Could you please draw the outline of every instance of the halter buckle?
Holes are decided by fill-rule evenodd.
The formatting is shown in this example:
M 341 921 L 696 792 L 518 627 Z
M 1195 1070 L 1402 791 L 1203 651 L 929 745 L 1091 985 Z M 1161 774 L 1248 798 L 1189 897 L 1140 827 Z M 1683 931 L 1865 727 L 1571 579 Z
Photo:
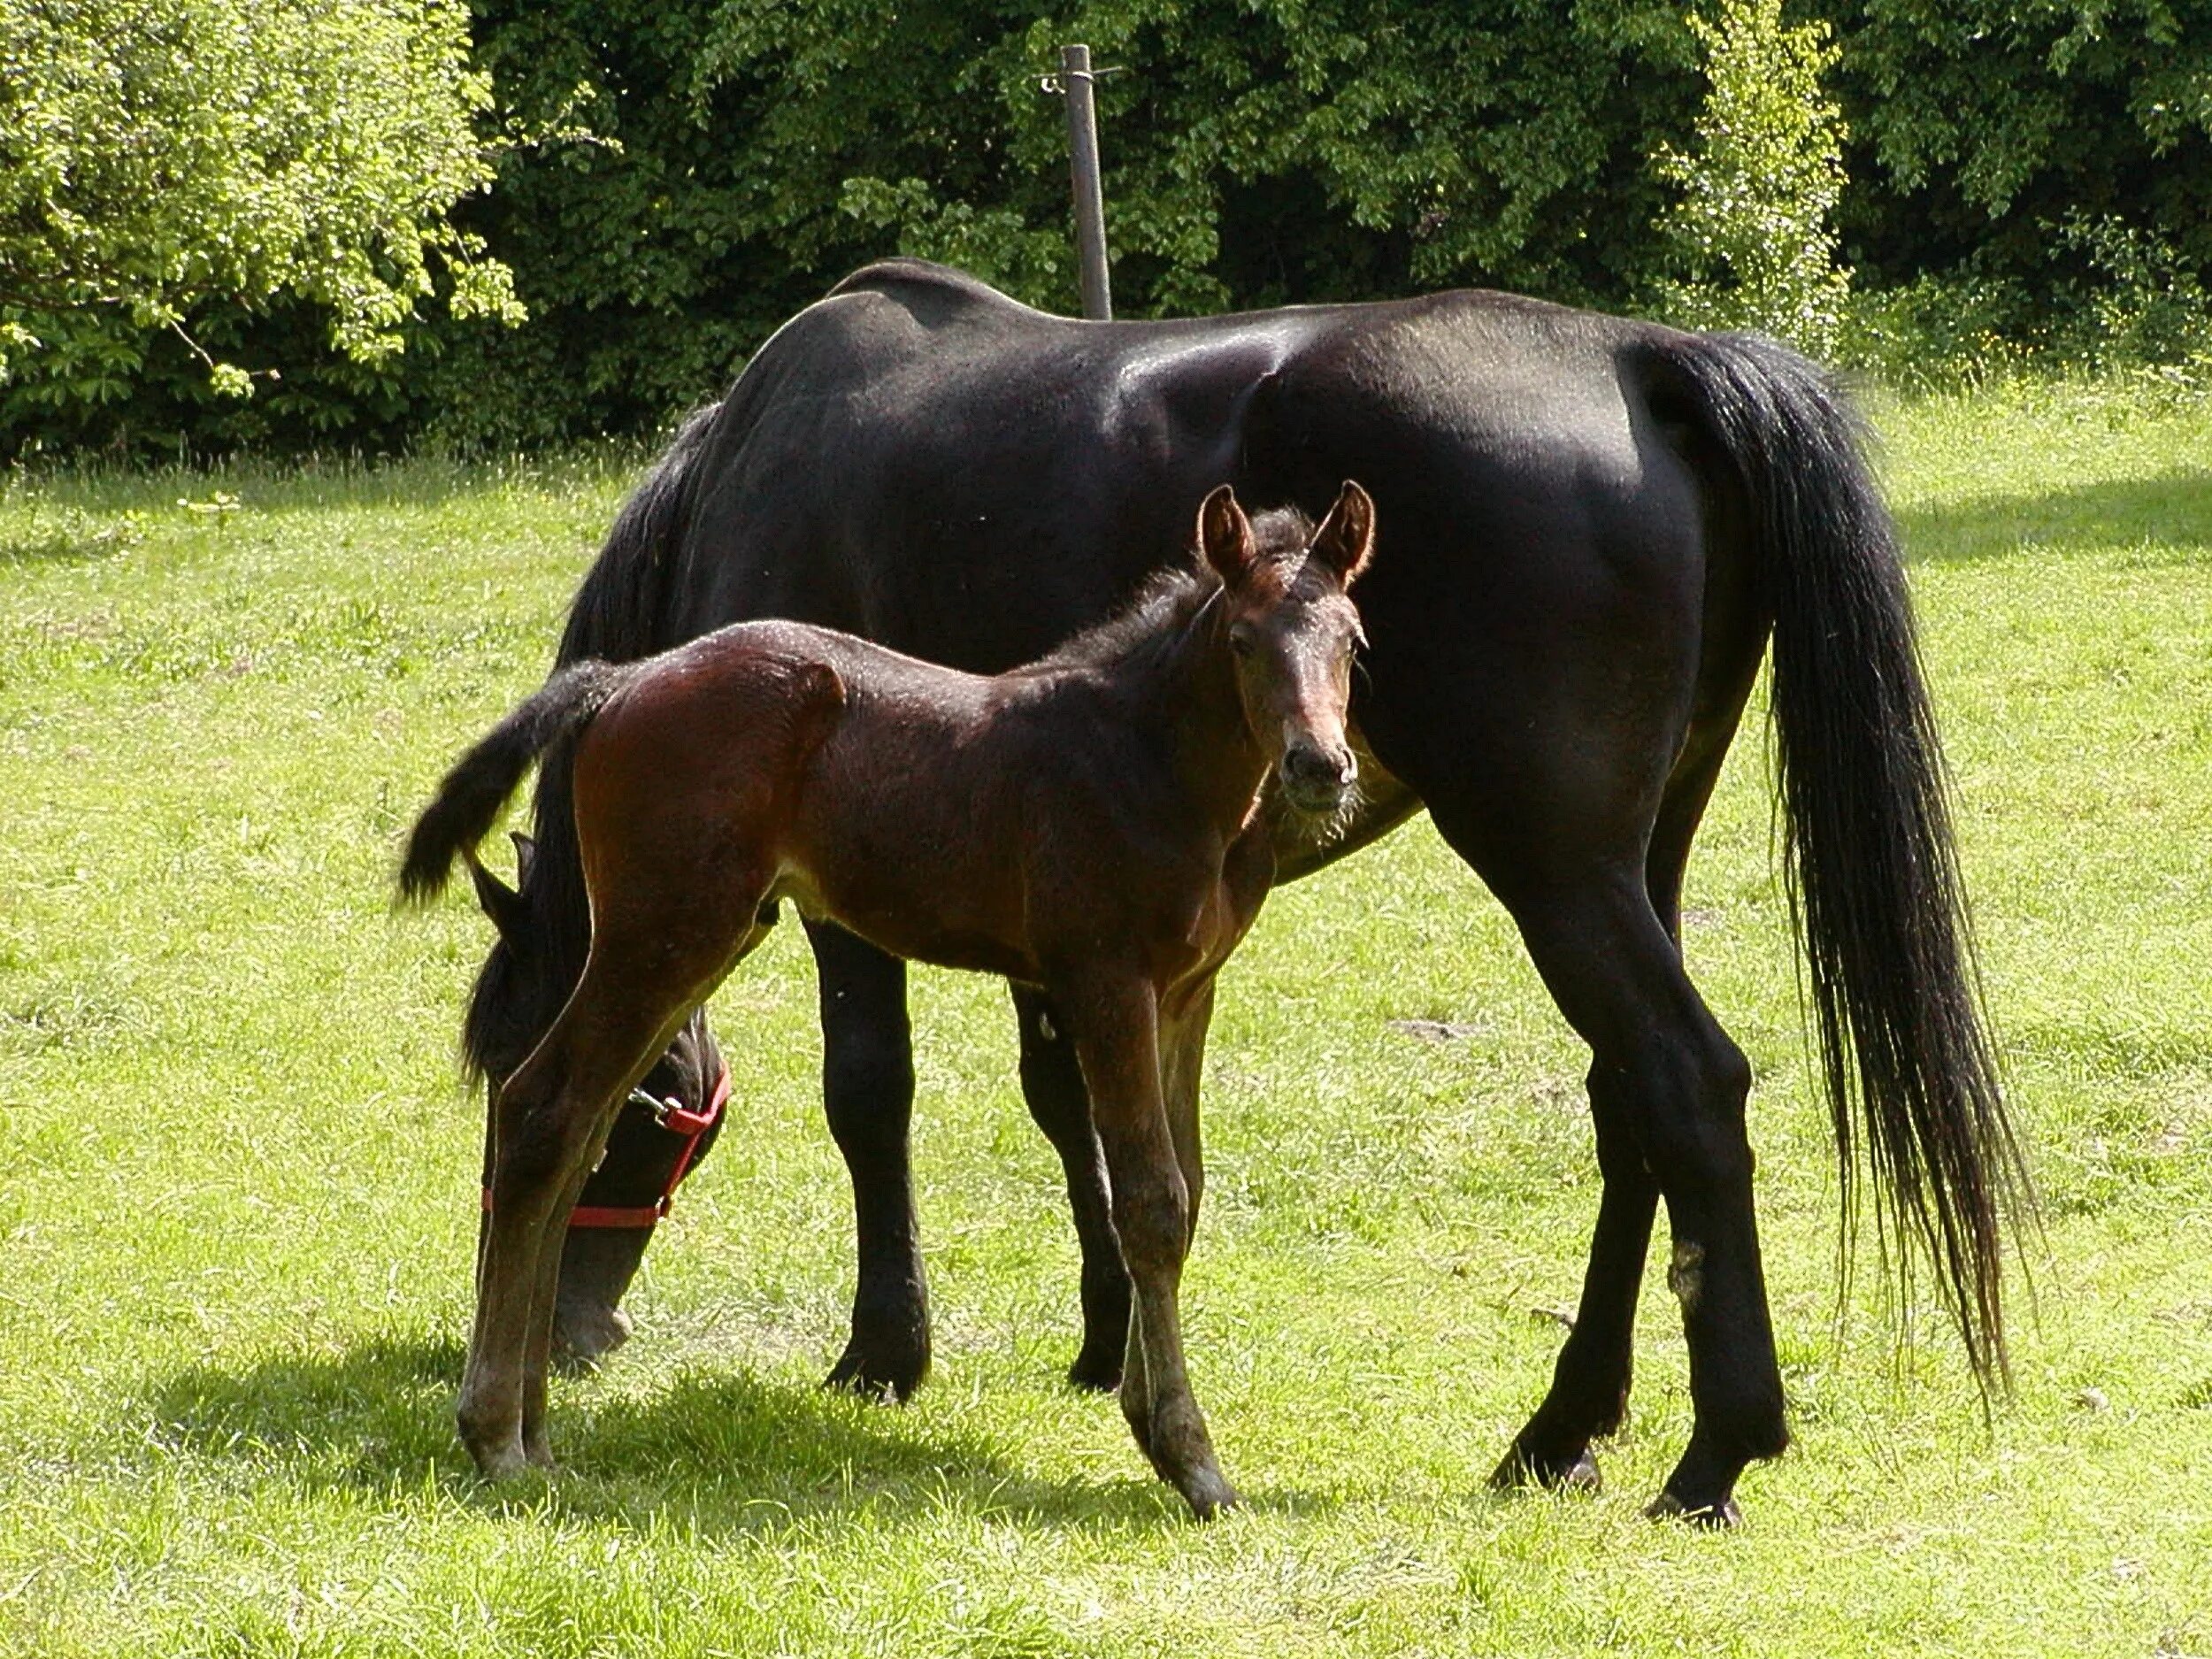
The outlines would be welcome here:
M 642 1106 L 651 1112 L 657 1125 L 666 1129 L 671 1113 L 681 1110 L 680 1102 L 672 1096 L 665 1098 L 657 1097 L 641 1085 L 632 1090 L 626 1103 Z

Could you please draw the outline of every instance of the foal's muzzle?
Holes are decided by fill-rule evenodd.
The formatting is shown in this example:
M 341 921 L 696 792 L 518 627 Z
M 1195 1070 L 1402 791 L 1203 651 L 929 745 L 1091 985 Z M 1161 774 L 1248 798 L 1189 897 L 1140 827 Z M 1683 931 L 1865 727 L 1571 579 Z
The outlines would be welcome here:
M 1339 809 L 1357 777 L 1356 764 L 1348 750 L 1331 755 L 1315 747 L 1301 744 L 1285 751 L 1279 769 L 1284 795 L 1296 810 L 1311 813 L 1330 813 Z

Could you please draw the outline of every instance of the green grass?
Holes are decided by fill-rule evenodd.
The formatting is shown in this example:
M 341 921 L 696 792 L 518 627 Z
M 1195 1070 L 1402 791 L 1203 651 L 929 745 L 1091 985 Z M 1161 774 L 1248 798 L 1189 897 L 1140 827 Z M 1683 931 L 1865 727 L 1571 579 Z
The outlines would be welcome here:
M 849 1294 L 849 1198 L 817 1106 L 811 977 L 788 928 L 717 1000 L 742 1084 L 733 1122 L 633 1294 L 641 1335 L 600 1377 L 557 1388 L 559 1479 L 495 1494 L 469 1475 L 449 1421 L 467 1310 L 479 1112 L 449 1069 L 457 1010 L 486 931 L 464 902 L 394 921 L 385 885 L 398 834 L 448 758 L 541 673 L 564 603 L 618 497 L 634 456 L 548 465 L 15 481 L 0 496 L 0 1648 L 28 1655 L 983 1655 L 2212 1654 L 2212 410 L 2075 388 L 1878 407 L 1954 760 L 1991 993 L 2049 1217 L 2016 1398 L 1985 1427 L 1950 1338 L 1925 1308 L 1902 1352 L 1870 1272 L 1838 1328 L 1832 1162 L 1801 1039 L 1758 736 L 1740 744 L 1690 876 L 1692 968 L 1760 1073 L 1753 1110 L 1775 1310 L 1798 1445 L 1745 1480 L 1746 1528 L 1712 1538 L 1640 1518 L 1687 1428 L 1683 1347 L 1663 1289 L 1648 1287 L 1634 1414 L 1597 1499 L 1493 1498 L 1483 1479 L 1548 1379 L 1597 1194 L 1578 1048 L 1542 995 L 1500 910 L 1423 825 L 1276 898 L 1228 975 L 1208 1082 L 1211 1189 L 1187 1295 L 1195 1380 L 1246 1510 L 1202 1529 L 1144 1471 L 1113 1406 L 1057 1383 L 1075 1339 L 1074 1258 L 1049 1154 L 1021 1108 L 1003 993 L 985 979 L 918 972 L 919 1191 L 938 1324 L 936 1373 L 910 1408 L 876 1409 L 820 1392 Z M 1411 1017 L 1475 1027 L 1440 1045 L 1392 1029 Z

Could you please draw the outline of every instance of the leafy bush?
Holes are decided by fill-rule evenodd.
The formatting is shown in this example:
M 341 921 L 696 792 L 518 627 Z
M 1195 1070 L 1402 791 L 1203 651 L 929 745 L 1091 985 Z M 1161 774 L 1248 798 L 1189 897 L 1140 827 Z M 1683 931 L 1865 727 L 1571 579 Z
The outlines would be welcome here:
M 454 203 L 490 177 L 472 121 L 490 103 L 488 78 L 466 68 L 465 14 L 449 0 L 73 0 L 67 4 L 0 0 L 0 374 L 13 378 L 9 412 L 116 402 L 136 390 L 150 334 L 170 334 L 200 361 L 211 391 L 234 397 L 253 389 L 246 371 L 210 353 L 183 330 L 188 315 L 213 300 L 254 308 L 282 296 L 311 303 L 323 318 L 329 350 L 369 364 L 398 353 L 418 303 L 442 280 L 452 313 L 518 319 L 503 267 L 446 217 Z
M 1661 302 L 1694 319 L 1754 321 L 1907 377 L 1932 378 L 2029 350 L 2162 358 L 2193 349 L 2212 245 L 2212 8 L 2141 0 L 2053 0 L 2026 10 L 1990 0 L 1730 0 L 1694 28 L 1678 0 L 1584 0 L 1563 9 L 1511 0 L 1087 0 L 1043 16 L 985 0 L 474 0 L 473 73 L 496 88 L 496 111 L 479 111 L 494 188 L 457 202 L 449 223 L 511 269 L 527 326 L 435 314 L 397 323 L 406 352 L 359 361 L 329 347 L 327 314 L 315 294 L 207 298 L 184 321 L 211 357 L 283 373 L 247 403 L 212 396 L 204 363 L 169 333 L 49 331 L 53 397 L 0 387 L 0 443 L 173 449 L 532 445 L 654 426 L 721 387 L 766 332 L 860 262 L 898 250 L 953 259 L 1041 306 L 1075 306 L 1061 104 L 1039 88 L 1063 40 L 1086 39 L 1111 73 L 1098 85 L 1116 305 L 1123 316 L 1385 296 L 1469 282 L 1613 308 Z M 1796 95 L 1721 63 L 1731 15 L 1759 19 Z M 1701 65 L 1710 54 L 1754 125 L 1739 132 Z M 447 0 L 374 0 L 374 13 L 448 17 Z M 414 303 L 420 283 L 377 253 L 371 266 Z M 1848 265 L 1860 296 L 1839 322 L 1835 264 Z M 1824 22 L 1836 56 L 1823 80 L 1810 29 Z M 101 8 L 184 6 L 186 0 L 87 0 Z M 226 6 L 305 6 L 310 0 L 221 0 Z
M 1833 83 L 1851 129 L 1844 159 L 1852 181 L 1838 210 L 1845 254 L 1862 288 L 1956 293 L 1964 311 L 1985 315 L 2007 348 L 2099 363 L 2181 351 L 2202 322 L 2201 285 L 2212 270 L 2212 7 L 2185 0 L 1815 0 L 1814 9 L 1832 22 L 1843 50 Z

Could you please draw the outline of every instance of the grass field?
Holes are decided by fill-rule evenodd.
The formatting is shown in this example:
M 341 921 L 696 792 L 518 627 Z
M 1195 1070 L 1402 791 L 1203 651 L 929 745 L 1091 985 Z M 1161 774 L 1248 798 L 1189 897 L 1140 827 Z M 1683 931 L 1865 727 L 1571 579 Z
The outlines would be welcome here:
M 1745 1528 L 1712 1537 L 1640 1518 L 1687 1429 L 1683 1348 L 1663 1289 L 1647 1289 L 1634 1413 L 1596 1498 L 1492 1497 L 1483 1479 L 1548 1379 L 1597 1194 L 1578 1048 L 1540 992 L 1499 909 L 1423 825 L 1274 900 L 1227 978 L 1208 1081 L 1211 1187 L 1187 1295 L 1195 1382 L 1247 1509 L 1203 1529 L 1144 1471 L 1111 1402 L 1067 1392 L 1076 1263 L 1048 1153 L 1021 1108 L 1003 993 L 985 979 L 918 972 L 919 1187 L 939 1329 L 935 1375 L 907 1409 L 871 1408 L 817 1388 L 843 1333 L 849 1201 L 817 1105 L 811 976 L 787 927 L 717 1000 L 741 1083 L 733 1122 L 633 1293 L 640 1335 L 599 1377 L 556 1388 L 560 1479 L 491 1493 L 470 1474 L 449 1424 L 466 1313 L 480 1115 L 450 1069 L 457 1010 L 486 931 L 464 902 L 394 921 L 385 887 L 398 833 L 450 755 L 541 673 L 563 606 L 636 459 L 9 482 L 0 504 L 0 1650 L 27 1655 L 886 1655 L 2212 1654 L 2212 406 L 2053 388 L 1881 407 L 1886 472 L 1909 534 L 1998 1024 L 2048 1217 L 2015 1397 L 1985 1426 L 1949 1334 L 1924 1309 L 1886 1312 L 1871 1272 L 1838 1319 L 1832 1159 L 1805 1063 L 1758 735 L 1740 743 L 1691 872 L 1687 950 L 1709 1001 L 1751 1055 L 1769 1266 L 1798 1445 L 1744 1481 Z M 1471 1028 L 1436 1043 L 1393 1026 L 1413 1018 Z

